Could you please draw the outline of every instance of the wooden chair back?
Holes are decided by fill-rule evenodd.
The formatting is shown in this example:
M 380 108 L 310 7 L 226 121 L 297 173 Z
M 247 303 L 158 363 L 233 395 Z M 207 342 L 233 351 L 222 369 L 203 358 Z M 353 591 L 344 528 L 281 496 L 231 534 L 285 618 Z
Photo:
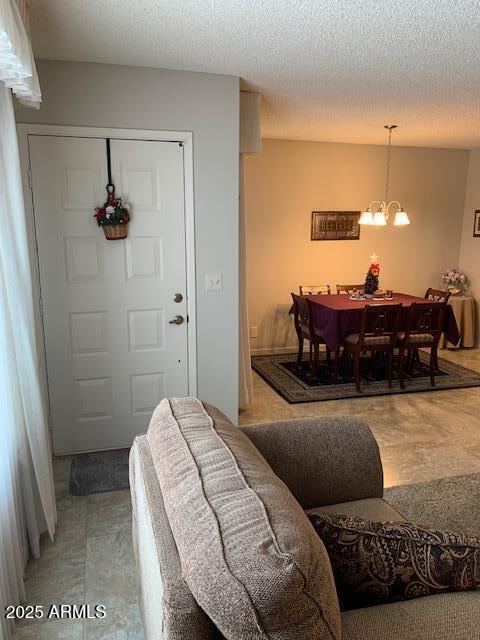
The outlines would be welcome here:
M 313 318 L 311 310 L 311 304 L 308 299 L 292 292 L 292 296 L 294 308 L 294 323 L 297 334 L 305 337 L 309 339 L 314 335 Z
M 370 339 L 375 338 L 383 339 L 388 338 L 388 342 L 385 346 L 393 348 L 397 340 L 399 326 L 399 322 L 402 304 L 395 304 L 373 305 L 368 304 L 364 307 L 360 325 L 359 340 L 358 342 L 360 347 L 365 344 L 366 338 Z
M 325 284 L 323 285 L 300 285 L 299 288 L 300 295 L 331 295 L 331 289 L 329 284 Z
M 433 338 L 433 343 L 437 345 L 443 331 L 446 311 L 446 302 L 427 302 L 425 303 L 412 303 L 409 309 L 407 319 L 407 327 L 404 339 L 406 343 L 415 341 L 415 345 L 419 347 L 419 341 L 415 337 L 431 335 Z M 425 340 L 426 344 L 430 341 Z
M 429 300 L 432 300 L 438 302 L 442 302 L 447 303 L 451 294 L 447 291 L 437 290 L 432 288 L 428 288 L 426 292 L 424 297 Z
M 337 294 L 347 294 L 356 290 L 361 292 L 364 293 L 365 289 L 365 285 L 364 283 L 362 284 L 336 284 Z

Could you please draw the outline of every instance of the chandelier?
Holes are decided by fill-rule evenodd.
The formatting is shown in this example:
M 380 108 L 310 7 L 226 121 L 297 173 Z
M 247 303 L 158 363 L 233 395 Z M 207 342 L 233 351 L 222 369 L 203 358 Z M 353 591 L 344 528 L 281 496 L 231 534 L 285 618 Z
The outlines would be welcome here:
M 386 183 L 385 186 L 385 200 L 373 200 L 364 212 L 360 215 L 359 223 L 365 225 L 386 226 L 390 213 L 390 209 L 396 208 L 395 216 L 393 224 L 396 226 L 402 226 L 411 224 L 407 214 L 398 200 L 388 201 L 388 192 L 389 180 L 392 130 L 398 127 L 395 125 L 386 125 L 383 127 L 389 131 L 387 158 Z M 371 211 L 376 208 L 374 212 Z

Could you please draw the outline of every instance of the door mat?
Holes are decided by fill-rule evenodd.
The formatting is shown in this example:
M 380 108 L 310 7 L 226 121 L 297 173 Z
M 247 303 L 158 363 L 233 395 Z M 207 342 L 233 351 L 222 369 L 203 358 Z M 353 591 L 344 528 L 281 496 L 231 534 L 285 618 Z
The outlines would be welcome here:
M 69 491 L 73 496 L 83 496 L 98 493 L 129 489 L 129 467 L 128 462 L 130 449 L 108 451 L 79 454 L 73 457 L 71 464 Z
M 428 366 L 429 354 L 419 352 L 421 363 L 420 372 L 416 371 L 413 375 L 405 375 L 405 390 L 401 390 L 395 369 L 392 388 L 388 388 L 385 367 L 379 366 L 371 373 L 367 357 L 362 359 L 362 372 L 369 372 L 370 380 L 361 379 L 362 394 L 357 392 L 350 367 L 341 369 L 339 373 L 337 384 L 333 384 L 333 357 L 331 363 L 326 362 L 325 353 L 322 353 L 317 372 L 317 380 L 312 383 L 309 378 L 309 364 L 307 360 L 302 361 L 299 371 L 295 370 L 296 354 L 284 354 L 252 356 L 252 367 L 274 390 L 290 404 L 409 393 L 444 390 L 480 386 L 480 374 L 452 362 L 439 358 L 439 370 L 435 375 L 435 387 L 431 386 Z

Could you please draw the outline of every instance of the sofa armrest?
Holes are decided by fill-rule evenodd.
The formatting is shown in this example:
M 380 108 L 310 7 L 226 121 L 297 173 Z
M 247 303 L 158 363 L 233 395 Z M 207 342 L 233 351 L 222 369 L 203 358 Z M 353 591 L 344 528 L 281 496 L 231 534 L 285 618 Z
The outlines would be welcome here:
M 265 458 L 275 472 L 285 483 L 303 508 L 307 509 L 320 506 L 383 496 L 383 472 L 377 443 L 367 424 L 353 417 L 317 417 L 251 425 L 239 427 L 249 438 Z

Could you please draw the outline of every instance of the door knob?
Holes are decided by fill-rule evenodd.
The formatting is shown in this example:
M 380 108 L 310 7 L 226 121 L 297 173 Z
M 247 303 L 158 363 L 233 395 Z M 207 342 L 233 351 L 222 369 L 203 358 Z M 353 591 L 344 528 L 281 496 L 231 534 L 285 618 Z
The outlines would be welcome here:
M 169 324 L 174 324 L 179 325 L 183 323 L 184 321 L 184 320 L 183 316 L 179 315 L 176 315 L 175 318 L 169 321 Z

